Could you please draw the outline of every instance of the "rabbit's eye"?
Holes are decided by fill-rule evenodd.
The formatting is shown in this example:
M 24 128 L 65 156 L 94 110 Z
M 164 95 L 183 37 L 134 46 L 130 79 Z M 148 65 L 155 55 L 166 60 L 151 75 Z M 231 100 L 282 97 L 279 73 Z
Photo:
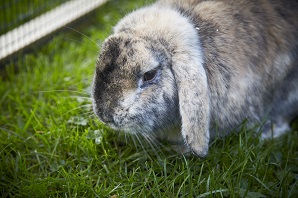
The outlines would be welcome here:
M 152 80 L 156 77 L 157 71 L 156 70 L 152 70 L 150 71 L 149 71 L 143 74 L 143 82 L 147 82 Z

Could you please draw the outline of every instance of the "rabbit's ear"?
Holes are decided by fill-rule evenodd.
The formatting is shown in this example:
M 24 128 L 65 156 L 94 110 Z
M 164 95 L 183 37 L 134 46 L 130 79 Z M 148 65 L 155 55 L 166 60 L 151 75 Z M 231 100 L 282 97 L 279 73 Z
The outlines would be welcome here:
M 209 120 L 210 114 L 209 105 L 209 94 L 207 82 L 207 78 L 203 64 L 199 57 L 188 55 L 181 55 L 177 58 L 173 58 L 172 67 L 176 82 L 178 91 L 179 105 L 180 114 L 182 123 L 182 127 L 181 132 L 184 139 L 187 145 L 192 151 L 195 154 L 201 157 L 206 156 L 208 152 L 209 142 Z

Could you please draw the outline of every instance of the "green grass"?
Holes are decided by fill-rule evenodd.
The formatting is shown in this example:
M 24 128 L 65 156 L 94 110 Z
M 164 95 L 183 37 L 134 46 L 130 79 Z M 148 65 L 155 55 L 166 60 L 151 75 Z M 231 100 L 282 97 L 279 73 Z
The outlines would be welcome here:
M 135 144 L 131 138 L 122 138 L 97 121 L 92 112 L 88 93 L 99 48 L 86 37 L 74 32 L 61 33 L 45 46 L 41 48 L 37 48 L 31 53 L 24 56 L 20 56 L 18 61 L 7 66 L 7 75 L 0 80 L 0 197 L 142 197 L 298 197 L 298 133 L 297 121 L 292 132 L 278 139 L 267 141 L 260 141 L 253 131 L 248 130 L 244 125 L 240 133 L 231 135 L 224 139 L 219 139 L 213 142 L 210 147 L 210 153 L 206 159 L 201 159 L 194 157 L 184 157 L 163 149 L 142 148 L 139 144 Z M 89 23 L 76 29 L 89 37 L 100 44 L 110 31 L 111 26 L 126 13 L 135 8 L 141 6 L 144 2 L 124 1 L 111 1 L 93 14 Z M 14 66 L 18 66 L 18 72 L 13 71 Z

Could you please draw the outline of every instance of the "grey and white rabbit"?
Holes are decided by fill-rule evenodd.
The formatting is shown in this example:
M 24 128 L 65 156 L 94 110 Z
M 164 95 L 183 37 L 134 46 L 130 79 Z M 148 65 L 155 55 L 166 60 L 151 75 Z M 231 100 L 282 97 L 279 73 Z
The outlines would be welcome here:
M 207 155 L 210 138 L 229 133 L 246 119 L 248 124 L 260 123 L 264 119 L 268 119 L 263 128 L 263 137 L 276 137 L 289 130 L 289 122 L 298 115 L 298 0 L 205 0 L 160 0 L 153 4 L 135 11 L 123 18 L 114 28 L 112 35 L 107 38 L 104 43 L 97 61 L 93 83 L 93 104 L 94 110 L 99 119 L 114 129 L 130 133 L 136 133 L 159 140 L 166 140 L 174 144 L 180 145 L 182 150 L 188 150 L 197 155 L 203 157 Z

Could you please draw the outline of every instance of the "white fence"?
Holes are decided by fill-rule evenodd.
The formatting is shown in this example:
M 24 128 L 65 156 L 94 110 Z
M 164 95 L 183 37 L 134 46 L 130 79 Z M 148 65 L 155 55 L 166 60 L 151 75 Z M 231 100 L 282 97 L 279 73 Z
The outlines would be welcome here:
M 55 8 L 37 17 L 14 29 L 0 36 L 0 60 L 5 58 L 37 41 L 51 33 L 72 22 L 86 14 L 95 9 L 105 2 L 107 0 L 72 0 L 66 2 Z

